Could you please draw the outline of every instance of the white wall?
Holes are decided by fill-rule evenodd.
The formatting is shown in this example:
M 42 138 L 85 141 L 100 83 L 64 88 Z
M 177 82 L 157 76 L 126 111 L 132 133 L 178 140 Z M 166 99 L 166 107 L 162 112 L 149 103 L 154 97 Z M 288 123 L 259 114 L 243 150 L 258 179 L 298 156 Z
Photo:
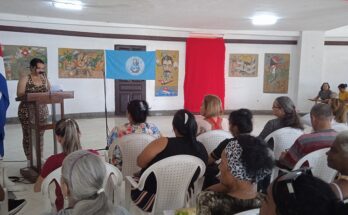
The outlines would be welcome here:
M 6 32 L 0 32 L 1 43 L 7 45 L 47 46 L 48 56 L 48 77 L 52 84 L 61 84 L 64 90 L 75 90 L 75 99 L 66 101 L 65 108 L 66 113 L 104 112 L 103 79 L 58 79 L 58 48 L 97 49 L 113 49 L 115 44 L 140 45 L 145 45 L 148 51 L 166 49 L 179 51 L 179 89 L 177 97 L 154 97 L 154 81 L 147 81 L 147 93 L 146 98 L 153 110 L 176 110 L 183 107 L 183 86 L 185 71 L 185 42 L 148 41 L 142 40 L 128 40 L 93 38 L 50 35 L 26 33 Z M 298 95 L 299 63 L 299 45 L 268 45 L 246 44 L 226 44 L 225 77 L 226 90 L 225 109 L 249 108 L 253 110 L 271 110 L 272 103 L 275 98 L 283 94 L 263 94 L 264 53 L 290 53 L 290 61 L 289 88 L 287 95 L 296 102 Z M 86 26 L 84 22 L 80 25 L 73 24 L 67 25 L 41 23 L 37 21 L 33 22 L 5 22 L 0 20 L 0 25 L 12 25 L 16 26 L 71 30 L 104 33 L 149 35 L 183 37 L 188 37 L 191 33 L 187 31 L 131 28 L 112 26 Z M 314 78 L 319 78 L 329 81 L 333 86 L 345 79 L 345 64 L 348 58 L 348 46 L 325 46 L 323 66 L 323 72 L 320 77 L 309 77 L 307 82 Z M 258 77 L 252 78 L 244 78 L 228 77 L 228 62 L 230 53 L 254 53 L 259 54 L 259 66 Z M 280 32 L 232 31 L 224 35 L 224 39 L 248 39 L 281 40 L 296 40 L 300 34 L 296 32 Z M 18 102 L 15 102 L 17 81 L 8 81 L 11 103 L 8 113 L 8 117 L 17 117 Z M 110 112 L 114 111 L 114 80 L 107 80 L 107 107 Z M 306 95 L 317 95 L 318 89 L 304 88 Z M 300 111 L 309 111 L 308 107 Z M 331 75 L 333 70 L 336 76 Z

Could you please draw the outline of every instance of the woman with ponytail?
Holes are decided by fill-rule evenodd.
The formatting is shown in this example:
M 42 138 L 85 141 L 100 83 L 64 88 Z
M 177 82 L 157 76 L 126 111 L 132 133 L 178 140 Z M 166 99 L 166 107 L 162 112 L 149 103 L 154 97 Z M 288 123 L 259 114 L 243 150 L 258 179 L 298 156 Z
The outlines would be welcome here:
M 63 152 L 50 156 L 46 161 L 42 168 L 40 175 L 37 180 L 34 186 L 34 192 L 40 192 L 42 183 L 45 178 L 52 172 L 61 166 L 65 157 L 73 152 L 81 149 L 80 141 L 80 137 L 81 133 L 79 127 L 77 123 L 74 119 L 61 119 L 56 123 L 55 128 L 55 135 L 57 140 L 60 144 Z M 56 182 L 56 199 L 55 203 L 56 205 L 56 209 L 59 210 L 63 208 L 64 202 L 60 187 Z
M 103 182 L 106 175 L 106 170 L 105 165 L 97 155 L 88 151 L 80 150 L 70 154 L 64 159 L 62 167 L 62 175 L 61 179 L 62 189 L 64 197 L 68 199 L 69 207 L 58 212 L 57 215 L 125 215 L 129 213 L 124 208 L 118 207 L 114 207 L 108 199 L 103 188 Z
M 170 138 L 162 137 L 150 143 L 137 158 L 137 165 L 142 168 L 139 178 L 144 171 L 153 164 L 167 157 L 178 155 L 190 155 L 198 157 L 207 165 L 208 155 L 206 150 L 202 144 L 196 140 L 197 128 L 197 124 L 193 115 L 188 111 L 183 109 L 176 112 L 173 119 L 172 124 L 175 136 Z M 145 188 L 141 191 L 136 189 L 132 190 L 131 196 L 133 201 L 138 207 L 147 212 L 152 211 L 153 203 L 153 199 L 156 194 L 156 181 L 155 177 L 152 173 L 148 178 L 145 184 Z M 193 182 L 195 179 L 194 175 Z

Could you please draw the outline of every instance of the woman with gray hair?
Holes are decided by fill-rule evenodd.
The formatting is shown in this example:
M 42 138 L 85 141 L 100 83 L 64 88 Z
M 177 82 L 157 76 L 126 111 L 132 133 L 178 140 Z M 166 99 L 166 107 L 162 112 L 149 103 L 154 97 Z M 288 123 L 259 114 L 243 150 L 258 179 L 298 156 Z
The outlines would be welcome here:
M 327 153 L 328 157 L 327 156 L 328 166 L 330 167 L 337 170 L 340 174 L 340 175 L 337 180 L 334 181 L 331 185 L 334 191 L 341 201 L 347 201 L 348 199 L 348 144 L 348 131 L 343 131 L 338 134 L 330 149 Z
M 68 199 L 69 207 L 58 212 L 57 215 L 125 215 L 129 213 L 124 208 L 118 207 L 114 207 L 108 199 L 103 188 L 103 182 L 106 175 L 106 169 L 104 164 L 98 156 L 88 151 L 80 150 L 81 151 L 76 151 L 70 154 L 64 159 L 62 167 L 62 176 L 61 178 L 62 190 L 64 197 Z
M 278 118 L 270 120 L 267 122 L 259 136 L 260 138 L 265 139 L 268 135 L 276 130 L 286 127 L 290 127 L 300 129 L 304 129 L 296 110 L 295 106 L 293 102 L 289 97 L 285 96 L 281 96 L 276 98 L 273 103 L 272 110 L 273 115 L 274 115 Z

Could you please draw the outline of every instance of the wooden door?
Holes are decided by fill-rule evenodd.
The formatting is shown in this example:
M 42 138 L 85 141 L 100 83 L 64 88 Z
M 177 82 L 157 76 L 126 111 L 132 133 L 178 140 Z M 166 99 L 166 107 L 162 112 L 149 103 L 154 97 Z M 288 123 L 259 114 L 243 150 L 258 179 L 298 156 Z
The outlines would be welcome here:
M 115 80 L 115 115 L 120 116 L 124 116 L 126 112 L 127 105 L 129 101 L 136 99 L 146 100 L 146 81 L 144 80 Z M 115 45 L 115 50 L 139 51 L 146 51 L 146 46 L 121 45 Z

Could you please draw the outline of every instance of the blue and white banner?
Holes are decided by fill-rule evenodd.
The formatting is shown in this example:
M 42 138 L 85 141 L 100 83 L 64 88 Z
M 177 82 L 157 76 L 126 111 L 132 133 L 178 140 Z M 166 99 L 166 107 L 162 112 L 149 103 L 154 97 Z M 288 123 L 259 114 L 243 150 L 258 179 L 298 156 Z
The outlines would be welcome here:
M 106 60 L 106 78 L 112 79 L 125 80 L 155 80 L 155 68 L 156 60 L 155 51 L 123 51 L 105 50 Z

